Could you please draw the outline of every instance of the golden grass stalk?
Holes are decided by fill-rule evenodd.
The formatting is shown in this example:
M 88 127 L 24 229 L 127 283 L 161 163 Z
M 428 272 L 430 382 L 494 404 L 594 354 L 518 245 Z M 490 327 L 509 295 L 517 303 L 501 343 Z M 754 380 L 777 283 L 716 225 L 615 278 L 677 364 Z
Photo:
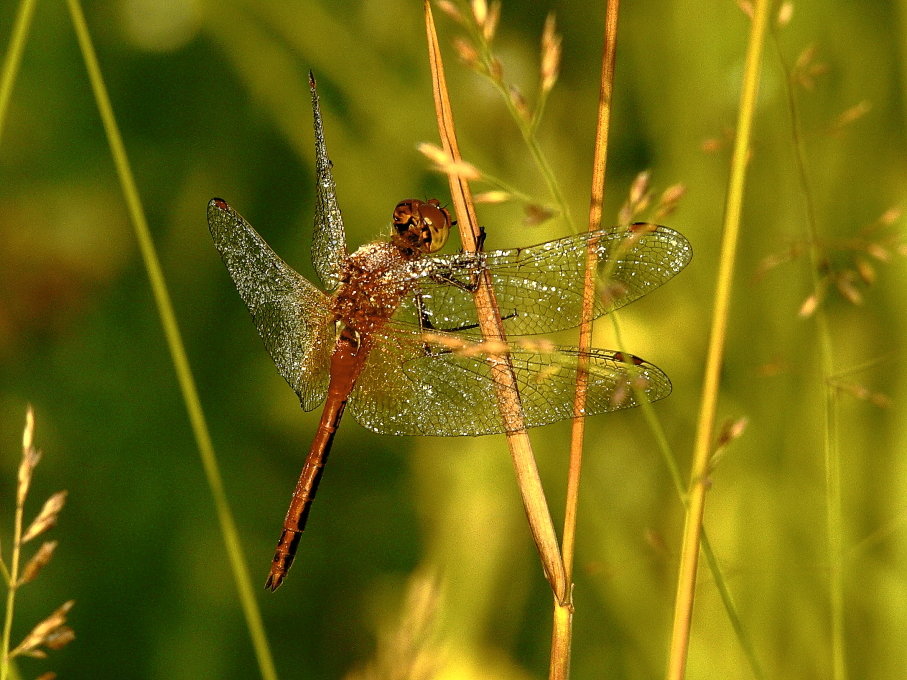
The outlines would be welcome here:
M 276 671 L 243 555 L 236 526 L 229 505 L 208 429 L 163 274 L 150 233 L 139 195 L 81 7 L 78 0 L 66 0 L 111 151 L 131 220 L 149 278 L 153 294 L 195 438 L 213 500 L 239 597 L 262 677 L 268 680 L 276 680 Z
M 761 69 L 762 54 L 767 32 L 770 0 L 757 0 L 754 12 L 746 55 L 742 87 L 725 209 L 715 301 L 710 331 L 705 373 L 694 450 L 678 578 L 670 652 L 666 675 L 667 680 L 680 680 L 684 677 L 688 650 L 697 572 L 710 461 L 713 449 L 713 436 L 721 370 L 723 361 L 732 285 L 750 145 L 751 133 Z
M 582 353 L 590 350 L 593 326 L 593 309 L 597 288 L 597 243 L 591 240 L 587 250 L 578 341 L 580 361 L 578 366 L 572 425 L 562 546 L 565 574 L 572 591 L 572 578 L 575 548 L 576 523 L 586 420 L 584 416 L 588 385 L 588 375 Z M 594 150 L 588 226 L 589 233 L 599 230 L 602 224 L 602 205 L 604 200 L 608 145 L 615 64 L 619 0 L 611 0 L 607 3 L 606 12 L 599 101 Z M 553 680 L 565 680 L 569 677 L 573 614 L 574 606 L 571 598 L 568 602 L 555 602 L 553 617 L 551 659 L 548 676 Z
M 557 602 L 567 602 L 569 597 L 559 546 L 528 436 L 523 424 L 522 412 L 513 372 L 506 355 L 490 358 L 494 363 L 494 378 L 498 388 L 499 406 L 507 431 L 507 442 L 516 471 L 518 484 L 530 527 L 546 576 Z M 433 83 L 433 89 L 438 125 L 444 151 L 457 164 L 461 159 L 457 141 L 439 46 L 430 4 L 425 0 L 424 7 L 429 54 Z M 478 245 L 479 231 L 470 189 L 466 180 L 459 176 L 449 175 L 451 194 L 458 220 L 462 245 L 466 251 L 475 251 Z M 479 325 L 484 338 L 489 341 L 506 342 L 493 290 L 486 276 L 481 279 L 475 295 Z

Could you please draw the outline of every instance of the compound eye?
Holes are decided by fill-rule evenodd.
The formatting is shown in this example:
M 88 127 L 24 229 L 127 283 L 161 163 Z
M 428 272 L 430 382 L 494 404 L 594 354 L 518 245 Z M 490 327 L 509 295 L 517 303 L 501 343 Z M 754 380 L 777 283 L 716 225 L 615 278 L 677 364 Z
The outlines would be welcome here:
M 433 198 L 431 202 L 421 204 L 420 209 L 422 228 L 422 239 L 424 252 L 431 253 L 440 250 L 445 244 L 450 232 L 451 224 L 449 213 Z
M 393 223 L 395 233 L 394 240 L 399 247 L 415 250 L 424 253 L 431 253 L 440 250 L 445 244 L 449 234 L 451 223 L 448 211 L 441 206 L 437 199 L 432 199 L 426 202 L 418 199 L 408 199 L 398 203 L 394 210 Z

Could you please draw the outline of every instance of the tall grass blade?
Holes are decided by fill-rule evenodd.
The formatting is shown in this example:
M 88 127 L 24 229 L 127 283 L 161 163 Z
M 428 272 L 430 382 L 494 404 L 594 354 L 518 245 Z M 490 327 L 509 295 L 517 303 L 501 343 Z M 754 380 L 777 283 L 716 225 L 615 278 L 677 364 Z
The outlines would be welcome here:
M 706 362 L 704 382 L 694 447 L 688 506 L 685 522 L 675 604 L 670 653 L 666 675 L 669 680 L 680 680 L 684 677 L 689 643 L 706 493 L 708 486 L 709 461 L 712 451 L 720 376 L 723 361 L 732 285 L 753 123 L 771 0 L 757 0 L 746 53 L 743 80 L 725 209 L 717 285 Z
M 502 416 L 508 424 L 507 442 L 516 471 L 518 484 L 528 521 L 548 581 L 558 602 L 566 602 L 569 596 L 560 549 L 527 432 L 519 425 L 522 421 L 522 410 L 513 387 L 515 379 L 507 357 L 501 357 L 495 379 L 500 384 L 512 388 L 501 390 L 499 405 Z M 448 155 L 456 164 L 462 160 L 457 143 L 438 41 L 430 6 L 426 0 L 424 9 L 437 118 L 442 142 Z M 464 249 L 475 251 L 480 234 L 468 182 L 460 176 L 449 175 L 452 199 L 459 222 L 461 239 Z M 505 342 L 500 315 L 487 275 L 477 288 L 476 303 L 481 331 L 486 340 Z
M 115 165 L 130 217 L 140 248 L 169 349 L 214 503 L 242 607 L 262 676 L 267 680 L 276 680 L 277 675 L 241 548 L 238 534 L 229 505 L 209 433 L 167 288 L 147 223 L 122 139 L 114 115 L 81 6 L 78 0 L 66 0 Z
M 10 43 L 3 61 L 2 75 L 0 75 L 0 143 L 3 135 L 10 100 L 16 77 L 21 64 L 21 58 L 23 53 L 37 0 L 22 0 L 17 12 L 12 32 Z

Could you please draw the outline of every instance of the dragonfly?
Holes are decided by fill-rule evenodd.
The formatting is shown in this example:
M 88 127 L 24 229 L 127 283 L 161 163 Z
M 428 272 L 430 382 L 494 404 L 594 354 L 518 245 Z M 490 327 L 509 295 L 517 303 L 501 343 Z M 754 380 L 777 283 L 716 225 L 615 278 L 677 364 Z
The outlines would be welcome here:
M 682 234 L 663 226 L 641 223 L 571 236 L 524 248 L 440 254 L 454 221 L 437 199 L 400 201 L 393 212 L 389 237 L 348 252 L 314 79 L 310 75 L 314 125 L 317 182 L 312 261 L 325 293 L 284 262 L 240 214 L 219 197 L 208 202 L 207 217 L 212 238 L 280 375 L 289 383 L 307 412 L 324 403 L 318 426 L 291 499 L 265 585 L 272 592 L 282 584 L 293 562 L 338 427 L 347 405 L 360 425 L 384 435 L 473 436 L 508 432 L 517 427 L 496 408 L 502 387 L 493 369 L 504 353 L 516 379 L 508 389 L 517 391 L 521 410 L 518 427 L 535 427 L 575 417 L 573 401 L 578 370 L 587 374 L 586 417 L 665 398 L 672 390 L 668 377 L 653 364 L 626 352 L 556 346 L 549 342 L 508 341 L 506 347 L 484 352 L 473 295 L 480 280 L 489 276 L 507 337 L 548 333 L 579 325 L 586 254 L 592 246 L 598 255 L 598 291 L 592 315 L 599 317 L 646 295 L 685 268 L 693 252 Z

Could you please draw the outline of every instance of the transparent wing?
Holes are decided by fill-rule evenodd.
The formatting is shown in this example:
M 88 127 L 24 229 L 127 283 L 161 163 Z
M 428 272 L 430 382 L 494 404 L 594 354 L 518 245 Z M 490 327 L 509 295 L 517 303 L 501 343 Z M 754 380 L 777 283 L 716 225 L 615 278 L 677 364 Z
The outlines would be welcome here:
M 313 264 L 325 288 L 332 292 L 339 284 L 338 273 L 341 265 L 346 259 L 348 255 L 341 213 L 337 201 L 335 184 L 332 173 L 332 163 L 327 154 L 321 113 L 314 78 L 310 72 L 310 87 L 313 106 L 317 180 L 316 191 L 316 207 L 312 253 Z
M 333 320 L 329 304 L 329 298 L 297 273 L 278 256 L 271 249 L 258 233 L 222 199 L 216 198 L 209 202 L 207 211 L 209 230 L 240 295 L 250 310 L 254 323 L 279 372 L 296 392 L 305 411 L 313 409 L 324 399 L 327 389 L 329 361 L 334 339 Z
M 507 335 L 547 333 L 576 326 L 579 321 L 587 244 L 594 243 L 598 256 L 598 289 L 594 306 L 594 316 L 598 317 L 632 302 L 666 282 L 687 265 L 692 255 L 690 244 L 680 233 L 666 227 L 645 223 L 572 236 L 525 248 L 422 258 L 412 264 L 424 310 L 431 326 L 445 331 L 473 327 L 478 324 L 471 290 L 482 268 L 489 270 Z M 418 324 L 418 313 L 414 300 L 406 300 L 394 318 L 407 323 Z
M 357 421 L 365 427 L 384 434 L 438 436 L 481 435 L 506 432 L 497 407 L 498 399 L 490 365 L 477 346 L 454 337 L 448 342 L 425 342 L 421 335 L 399 333 L 376 343 L 351 395 L 350 408 Z M 573 403 L 578 363 L 583 355 L 588 362 L 589 378 L 588 397 L 585 415 L 595 415 L 638 405 L 638 394 L 647 402 L 663 398 L 671 392 L 671 382 L 659 368 L 627 353 L 592 350 L 583 354 L 574 348 L 558 347 L 542 343 L 509 346 L 527 427 L 540 426 L 573 417 Z

